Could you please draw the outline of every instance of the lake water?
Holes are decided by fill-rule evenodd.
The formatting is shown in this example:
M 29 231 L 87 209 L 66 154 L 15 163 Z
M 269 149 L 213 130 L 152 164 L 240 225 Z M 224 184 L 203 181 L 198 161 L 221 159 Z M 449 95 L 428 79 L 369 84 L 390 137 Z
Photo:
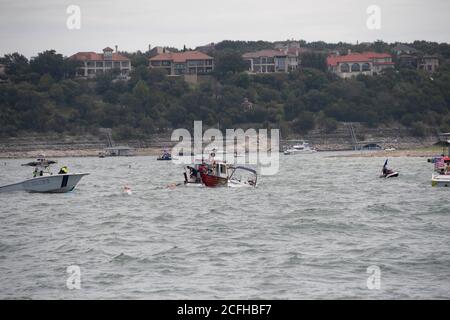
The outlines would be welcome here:
M 147 299 L 334 299 L 350 298 L 365 299 L 450 298 L 450 189 L 430 187 L 432 166 L 423 158 L 392 158 L 389 165 L 400 171 L 400 178 L 387 180 L 378 178 L 384 158 L 336 158 L 334 153 L 319 153 L 314 155 L 280 156 L 280 172 L 275 176 L 259 176 L 259 185 L 256 189 L 236 188 L 215 189 L 178 187 L 169 190 L 168 184 L 182 181 L 182 166 L 148 157 L 114 158 L 58 158 L 59 165 L 67 164 L 72 172 L 90 172 L 73 192 L 65 194 L 32 194 L 24 193 L 0 194 L 0 298 L 63 299 L 99 298 L 104 299 L 126 298 Z M 19 166 L 28 160 L 0 160 L 0 184 L 20 181 L 31 173 L 31 169 Z M 67 266 L 78 265 L 81 271 L 81 289 L 69 290 L 66 285 Z M 368 290 L 368 266 L 377 266 L 380 271 L 380 289 Z M 133 195 L 124 195 L 122 191 L 125 183 L 131 187 Z

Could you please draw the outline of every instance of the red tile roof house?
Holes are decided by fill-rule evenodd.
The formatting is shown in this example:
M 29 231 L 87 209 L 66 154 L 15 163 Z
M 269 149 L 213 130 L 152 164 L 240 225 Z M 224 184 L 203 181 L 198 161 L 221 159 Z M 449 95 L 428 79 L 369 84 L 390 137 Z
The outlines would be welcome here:
M 154 68 L 165 69 L 168 75 L 176 76 L 185 75 L 189 75 L 208 74 L 212 72 L 214 68 L 214 59 L 206 54 L 198 51 L 187 51 L 185 52 L 167 53 L 163 53 L 149 59 L 149 67 Z
M 261 50 L 256 52 L 245 53 L 242 57 L 246 61 L 248 68 L 248 73 L 264 73 L 287 72 L 294 70 L 298 68 L 299 60 L 298 52 L 294 50 L 276 50 L 269 49 L 265 50 Z
M 379 73 L 386 69 L 395 67 L 392 61 L 392 55 L 385 53 L 366 52 L 362 53 L 350 53 L 343 56 L 335 55 L 335 54 L 328 56 L 327 60 L 328 70 L 343 78 L 348 78 L 362 74 L 371 76 Z
M 116 48 L 116 52 L 112 49 L 108 47 L 103 50 L 103 54 L 99 53 L 91 52 L 79 52 L 71 56 L 70 59 L 76 60 L 81 62 L 81 66 L 77 73 L 78 76 L 90 78 L 97 76 L 95 75 L 103 74 L 107 71 L 114 69 L 120 70 L 120 77 L 128 77 L 131 70 L 131 60 L 120 54 L 117 51 L 117 45 Z

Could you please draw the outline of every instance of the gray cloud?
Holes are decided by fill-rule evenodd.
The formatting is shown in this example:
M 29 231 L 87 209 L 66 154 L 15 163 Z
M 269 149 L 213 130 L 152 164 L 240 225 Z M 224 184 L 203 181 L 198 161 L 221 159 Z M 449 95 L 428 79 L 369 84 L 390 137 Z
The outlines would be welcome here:
M 66 55 L 79 51 L 98 51 L 107 46 L 119 45 L 120 49 L 132 51 L 146 49 L 149 44 L 181 47 L 185 44 L 190 47 L 226 39 L 241 40 L 282 40 L 290 38 L 303 39 L 310 41 L 321 40 L 332 42 L 344 41 L 348 42 L 382 40 L 390 42 L 397 41 L 411 41 L 419 39 L 441 42 L 450 42 L 450 25 L 448 17 L 450 2 L 446 0 L 369 0 L 343 0 L 337 1 L 313 0 L 229 0 L 225 1 L 211 0 L 173 0 L 169 1 L 141 0 L 38 0 L 24 0 L 18 1 L 0 0 L 0 54 L 18 51 L 28 56 L 36 55 L 40 51 L 51 48 Z M 66 25 L 66 8 L 71 4 L 80 5 L 82 15 L 82 30 L 67 30 Z M 382 29 L 374 31 L 366 28 L 366 8 L 372 4 L 380 5 L 382 12 Z

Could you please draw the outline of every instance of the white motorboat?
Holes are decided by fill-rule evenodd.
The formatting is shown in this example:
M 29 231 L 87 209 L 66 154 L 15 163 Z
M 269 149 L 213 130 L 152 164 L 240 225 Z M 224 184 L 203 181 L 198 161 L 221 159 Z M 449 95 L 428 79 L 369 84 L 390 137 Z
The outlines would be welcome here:
M 430 160 L 433 164 L 434 162 L 434 171 L 432 175 L 431 184 L 434 187 L 450 187 L 450 157 L 440 156 L 441 157 L 436 157 Z
M 90 173 L 62 173 L 54 174 L 49 171 L 49 166 L 57 162 L 44 159 L 38 159 L 37 161 L 28 163 L 23 165 L 33 166 L 35 169 L 33 173 L 35 177 L 24 181 L 3 186 L 0 186 L 0 193 L 7 192 L 22 191 L 42 193 L 63 193 L 72 191 L 81 179 L 84 176 Z
M 432 180 L 431 178 L 432 186 L 435 187 L 450 187 L 450 175 L 434 174 L 432 174 Z
M 257 183 L 257 172 L 253 169 L 245 167 L 238 166 L 236 167 L 230 167 L 230 169 L 231 173 L 229 174 L 228 183 L 228 187 L 256 187 Z
M 0 193 L 4 192 L 23 191 L 45 193 L 63 193 L 68 192 L 73 190 L 83 176 L 88 175 L 88 173 L 82 173 L 80 174 L 58 174 L 47 176 L 37 177 L 17 183 L 12 184 L 0 187 Z
M 284 155 L 307 154 L 309 154 L 317 152 L 317 150 L 313 148 L 310 147 L 309 143 L 305 142 L 301 142 L 303 143 L 298 144 L 288 148 L 288 149 L 284 151 Z

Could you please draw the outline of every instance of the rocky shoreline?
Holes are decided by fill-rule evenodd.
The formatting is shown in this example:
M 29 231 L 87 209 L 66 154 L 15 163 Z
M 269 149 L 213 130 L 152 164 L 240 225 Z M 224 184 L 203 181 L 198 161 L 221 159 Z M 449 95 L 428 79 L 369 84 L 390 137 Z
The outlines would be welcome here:
M 32 134 L 15 137 L 0 138 L 0 158 L 6 159 L 19 158 L 35 158 L 40 155 L 53 158 L 64 157 L 97 157 L 109 144 L 133 147 L 137 156 L 159 156 L 163 149 L 169 149 L 174 146 L 176 142 L 170 140 L 170 134 L 155 134 L 144 139 L 115 142 L 109 141 L 102 135 L 83 134 L 70 136 L 62 134 Z M 383 149 L 394 148 L 396 151 L 371 151 L 353 152 L 348 154 L 335 156 L 356 157 L 428 157 L 442 153 L 442 147 L 435 146 L 440 137 L 433 135 L 420 138 L 412 136 L 406 129 L 388 128 L 369 129 L 355 125 L 361 138 L 356 144 L 349 134 L 347 128 L 343 125 L 333 133 L 325 134 L 317 130 L 313 130 L 309 134 L 302 137 L 319 151 L 351 151 L 356 146 L 362 147 L 369 144 L 375 144 Z M 297 137 L 291 137 L 280 141 L 280 150 L 284 147 L 295 144 L 302 139 L 296 140 Z M 240 153 L 246 147 L 242 145 L 237 147 Z
M 342 154 L 342 151 L 352 151 L 347 149 L 333 150 L 319 150 L 319 152 L 336 152 L 336 155 L 331 155 L 328 157 L 381 157 L 385 158 L 392 157 L 430 157 L 438 155 L 442 153 L 442 148 L 436 147 L 423 148 L 423 146 L 417 146 L 416 148 L 412 148 L 390 151 L 383 150 L 363 151 L 356 151 L 346 154 Z M 102 149 L 44 149 L 40 148 L 26 151 L 11 150 L 9 151 L 4 149 L 0 151 L 0 159 L 12 159 L 35 158 L 41 155 L 45 155 L 45 157 L 52 158 L 75 157 L 98 157 Z M 161 154 L 161 148 L 135 148 L 135 156 L 157 156 Z

